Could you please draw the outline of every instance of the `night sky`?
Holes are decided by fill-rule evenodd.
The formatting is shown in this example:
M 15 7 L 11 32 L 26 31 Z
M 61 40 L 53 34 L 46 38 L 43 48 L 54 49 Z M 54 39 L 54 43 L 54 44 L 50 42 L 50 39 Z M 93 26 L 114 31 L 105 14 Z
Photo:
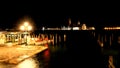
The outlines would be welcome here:
M 63 6 L 62 4 L 57 5 L 57 3 L 53 5 L 52 3 L 52 5 L 47 3 L 45 4 L 39 3 L 35 4 L 37 3 L 19 4 L 15 3 L 17 4 L 7 4 L 9 5 L 2 7 L 1 5 L 0 18 L 1 22 L 0 24 L 0 28 L 3 29 L 10 28 L 10 29 L 15 27 L 19 25 L 17 24 L 20 24 L 19 20 L 21 20 L 25 17 L 27 17 L 31 18 L 34 23 L 34 26 L 35 24 L 36 28 L 39 28 L 43 26 L 50 27 L 56 27 L 65 26 L 63 25 L 67 26 L 68 24 L 68 19 L 71 18 L 72 22 L 72 24 L 77 24 L 77 23 L 79 20 L 82 25 L 82 23 L 86 23 L 86 25 L 91 26 L 99 27 L 110 26 L 118 26 L 120 25 L 119 21 L 120 23 L 120 18 L 119 14 L 118 14 L 115 12 L 110 11 L 106 9 L 106 10 L 97 9 L 80 6 L 79 4 L 77 5 L 71 6 L 73 5 L 67 4 Z M 40 5 L 41 4 L 43 5 Z

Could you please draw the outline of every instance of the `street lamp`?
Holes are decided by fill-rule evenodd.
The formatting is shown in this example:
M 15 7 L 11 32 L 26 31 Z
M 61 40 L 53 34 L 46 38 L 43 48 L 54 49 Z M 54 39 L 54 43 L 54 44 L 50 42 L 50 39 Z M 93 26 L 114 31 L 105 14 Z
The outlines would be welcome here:
M 24 23 L 21 27 L 20 25 L 20 30 L 25 31 L 27 34 L 28 32 L 28 31 L 32 30 L 32 26 L 31 25 L 30 26 L 28 22 L 24 22 Z M 27 46 L 27 35 L 26 33 L 25 39 L 26 39 L 25 43 Z

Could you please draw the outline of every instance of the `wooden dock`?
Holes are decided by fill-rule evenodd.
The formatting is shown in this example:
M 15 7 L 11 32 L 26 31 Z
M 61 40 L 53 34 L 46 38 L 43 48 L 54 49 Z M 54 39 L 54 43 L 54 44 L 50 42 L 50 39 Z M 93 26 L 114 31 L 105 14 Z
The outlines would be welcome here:
M 14 64 L 16 64 L 30 57 L 35 55 L 36 54 L 41 52 L 49 48 L 45 46 L 31 46 L 27 45 L 29 46 L 19 45 L 15 45 L 17 46 L 9 46 L 11 47 L 4 46 L 0 47 L 0 62 Z

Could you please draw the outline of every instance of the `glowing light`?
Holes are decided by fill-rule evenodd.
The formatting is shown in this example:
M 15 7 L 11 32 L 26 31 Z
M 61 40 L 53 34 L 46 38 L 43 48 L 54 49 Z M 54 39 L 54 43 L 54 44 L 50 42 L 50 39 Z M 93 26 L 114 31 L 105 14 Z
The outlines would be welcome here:
M 24 22 L 24 23 L 21 27 L 20 25 L 20 30 L 27 31 L 28 31 L 32 30 L 32 26 L 31 25 L 30 26 L 28 22 Z
M 0 68 L 39 68 L 39 63 L 36 59 L 32 58 L 29 58 L 16 65 L 9 64 L 1 63 L 0 64 Z
M 109 56 L 109 61 L 108 59 L 109 64 L 108 67 L 111 68 L 116 68 L 113 63 L 113 56 Z
M 25 30 L 24 26 L 22 26 L 21 25 L 20 30 Z
M 116 27 L 116 29 L 120 29 L 120 27 Z
M 94 30 L 95 30 L 95 27 L 90 28 Z
M 104 27 L 105 30 L 113 30 L 120 29 L 120 27 Z
M 32 58 L 28 58 L 30 59 L 27 59 L 19 64 L 18 66 L 17 64 L 17 68 L 39 68 L 39 66 L 37 62 L 36 64 L 36 60 Z
M 32 30 L 32 26 L 28 26 L 28 30 Z
M 79 27 L 73 27 L 73 30 L 79 30 Z
M 28 26 L 28 22 L 26 22 L 25 21 L 24 26 Z
M 82 30 L 86 30 L 87 28 L 86 24 L 83 24 L 82 26 Z
M 42 30 L 45 30 L 45 27 L 42 27 Z

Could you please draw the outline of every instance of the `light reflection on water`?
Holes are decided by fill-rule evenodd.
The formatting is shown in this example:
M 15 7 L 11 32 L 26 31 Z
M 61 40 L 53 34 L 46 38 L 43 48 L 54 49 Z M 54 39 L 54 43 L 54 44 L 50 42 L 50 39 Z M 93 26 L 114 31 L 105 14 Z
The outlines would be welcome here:
M 23 61 L 16 65 L 14 64 L 10 64 L 0 63 L 0 68 L 39 68 L 39 63 L 34 57 L 30 57 L 32 58 L 29 58 Z
M 42 53 L 37 54 L 41 56 L 34 55 L 33 57 L 28 58 L 21 62 L 17 64 L 10 64 L 4 63 L 0 63 L 0 68 L 45 68 L 43 67 L 48 66 L 48 63 L 50 59 L 50 55 L 49 50 L 50 49 L 46 50 L 41 54 Z M 48 44 L 43 45 L 47 47 L 48 47 Z M 41 58 L 43 59 L 40 59 Z
M 104 56 L 104 59 L 107 59 L 103 61 L 106 62 L 104 64 L 106 65 L 103 67 L 110 68 L 120 68 L 119 65 L 120 61 L 119 57 L 120 53 L 119 49 L 120 47 L 120 42 L 119 44 L 120 39 L 119 36 L 120 38 L 119 34 L 120 36 L 119 32 L 118 34 L 113 31 L 114 32 L 110 32 L 104 33 L 105 32 L 99 33 L 98 32 L 98 36 L 96 36 L 98 40 L 102 45 L 101 44 L 102 48 L 103 49 L 101 49 L 104 54 L 102 55 L 107 57 L 105 58 Z
M 115 68 L 113 61 L 114 61 L 113 58 L 113 56 L 109 56 L 108 64 L 109 62 L 108 68 Z

